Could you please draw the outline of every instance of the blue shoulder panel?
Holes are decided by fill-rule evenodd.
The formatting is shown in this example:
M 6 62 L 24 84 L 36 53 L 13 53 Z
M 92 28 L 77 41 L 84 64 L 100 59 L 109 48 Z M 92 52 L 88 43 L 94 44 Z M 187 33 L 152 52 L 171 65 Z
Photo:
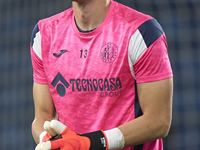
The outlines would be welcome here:
M 36 35 L 39 31 L 39 28 L 37 23 L 33 30 L 31 38 L 31 44 L 33 47 L 34 39 L 36 36 Z
M 161 26 L 156 20 L 157 19 L 151 19 L 145 22 L 138 28 L 143 37 L 144 40 L 147 46 L 148 47 L 156 41 L 163 33 L 164 32 Z

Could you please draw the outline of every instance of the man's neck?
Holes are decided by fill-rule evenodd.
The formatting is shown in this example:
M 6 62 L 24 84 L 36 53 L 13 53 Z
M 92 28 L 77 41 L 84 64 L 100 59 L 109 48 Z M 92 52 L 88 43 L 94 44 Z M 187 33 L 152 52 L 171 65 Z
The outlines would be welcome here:
M 86 0 L 85 2 L 81 3 L 73 2 L 73 7 L 75 18 L 77 25 L 80 29 L 85 31 L 87 30 L 91 30 L 96 28 L 101 25 L 101 24 L 104 20 L 105 19 L 110 7 L 110 0 Z

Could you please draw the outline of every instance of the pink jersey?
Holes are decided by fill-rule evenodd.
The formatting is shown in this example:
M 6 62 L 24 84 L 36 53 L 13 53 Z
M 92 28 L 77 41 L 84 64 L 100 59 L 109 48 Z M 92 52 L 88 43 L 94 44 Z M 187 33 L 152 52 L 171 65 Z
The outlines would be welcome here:
M 31 43 L 31 51 L 34 74 L 34 81 L 41 84 L 48 84 L 59 119 L 63 123 L 78 134 L 91 132 L 98 130 L 108 130 L 123 124 L 134 119 L 139 116 L 138 110 L 140 111 L 135 91 L 135 82 L 140 83 L 155 81 L 172 77 L 172 72 L 167 52 L 167 45 L 165 35 L 161 27 L 156 20 L 149 16 L 136 11 L 116 2 L 112 1 L 108 14 L 103 23 L 95 30 L 87 33 L 83 33 L 78 30 L 74 20 L 73 8 L 71 8 L 52 17 L 39 21 L 34 30 Z M 162 139 L 146 143 L 139 146 L 124 148 L 124 150 L 162 150 Z

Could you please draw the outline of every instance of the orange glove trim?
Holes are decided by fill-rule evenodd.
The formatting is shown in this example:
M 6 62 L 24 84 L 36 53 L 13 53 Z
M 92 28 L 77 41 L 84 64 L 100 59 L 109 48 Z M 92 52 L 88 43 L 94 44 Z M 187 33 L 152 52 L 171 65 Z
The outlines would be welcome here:
M 86 137 L 83 137 L 78 135 L 67 127 L 66 128 L 61 134 L 60 134 L 62 138 L 52 141 L 51 142 L 51 149 L 56 149 L 61 148 L 61 150 L 89 150 L 91 143 L 90 144 L 90 139 Z

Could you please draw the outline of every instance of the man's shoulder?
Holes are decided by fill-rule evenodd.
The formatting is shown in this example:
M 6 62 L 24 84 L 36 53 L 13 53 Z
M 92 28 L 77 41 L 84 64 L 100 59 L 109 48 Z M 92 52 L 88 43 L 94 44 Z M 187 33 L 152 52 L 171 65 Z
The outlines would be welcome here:
M 39 20 L 38 24 L 39 26 L 40 31 L 44 30 L 49 26 L 50 26 L 64 22 L 66 23 L 67 21 L 71 20 L 73 12 L 72 8 L 70 8 L 64 11 L 54 15 L 50 17 Z
M 116 12 L 114 13 L 121 17 L 125 20 L 126 20 L 127 23 L 131 25 L 138 26 L 138 27 L 142 24 L 148 20 L 153 19 L 153 17 L 149 15 L 138 11 L 134 9 L 124 5 L 120 3 L 116 2 L 116 9 L 114 11 Z

